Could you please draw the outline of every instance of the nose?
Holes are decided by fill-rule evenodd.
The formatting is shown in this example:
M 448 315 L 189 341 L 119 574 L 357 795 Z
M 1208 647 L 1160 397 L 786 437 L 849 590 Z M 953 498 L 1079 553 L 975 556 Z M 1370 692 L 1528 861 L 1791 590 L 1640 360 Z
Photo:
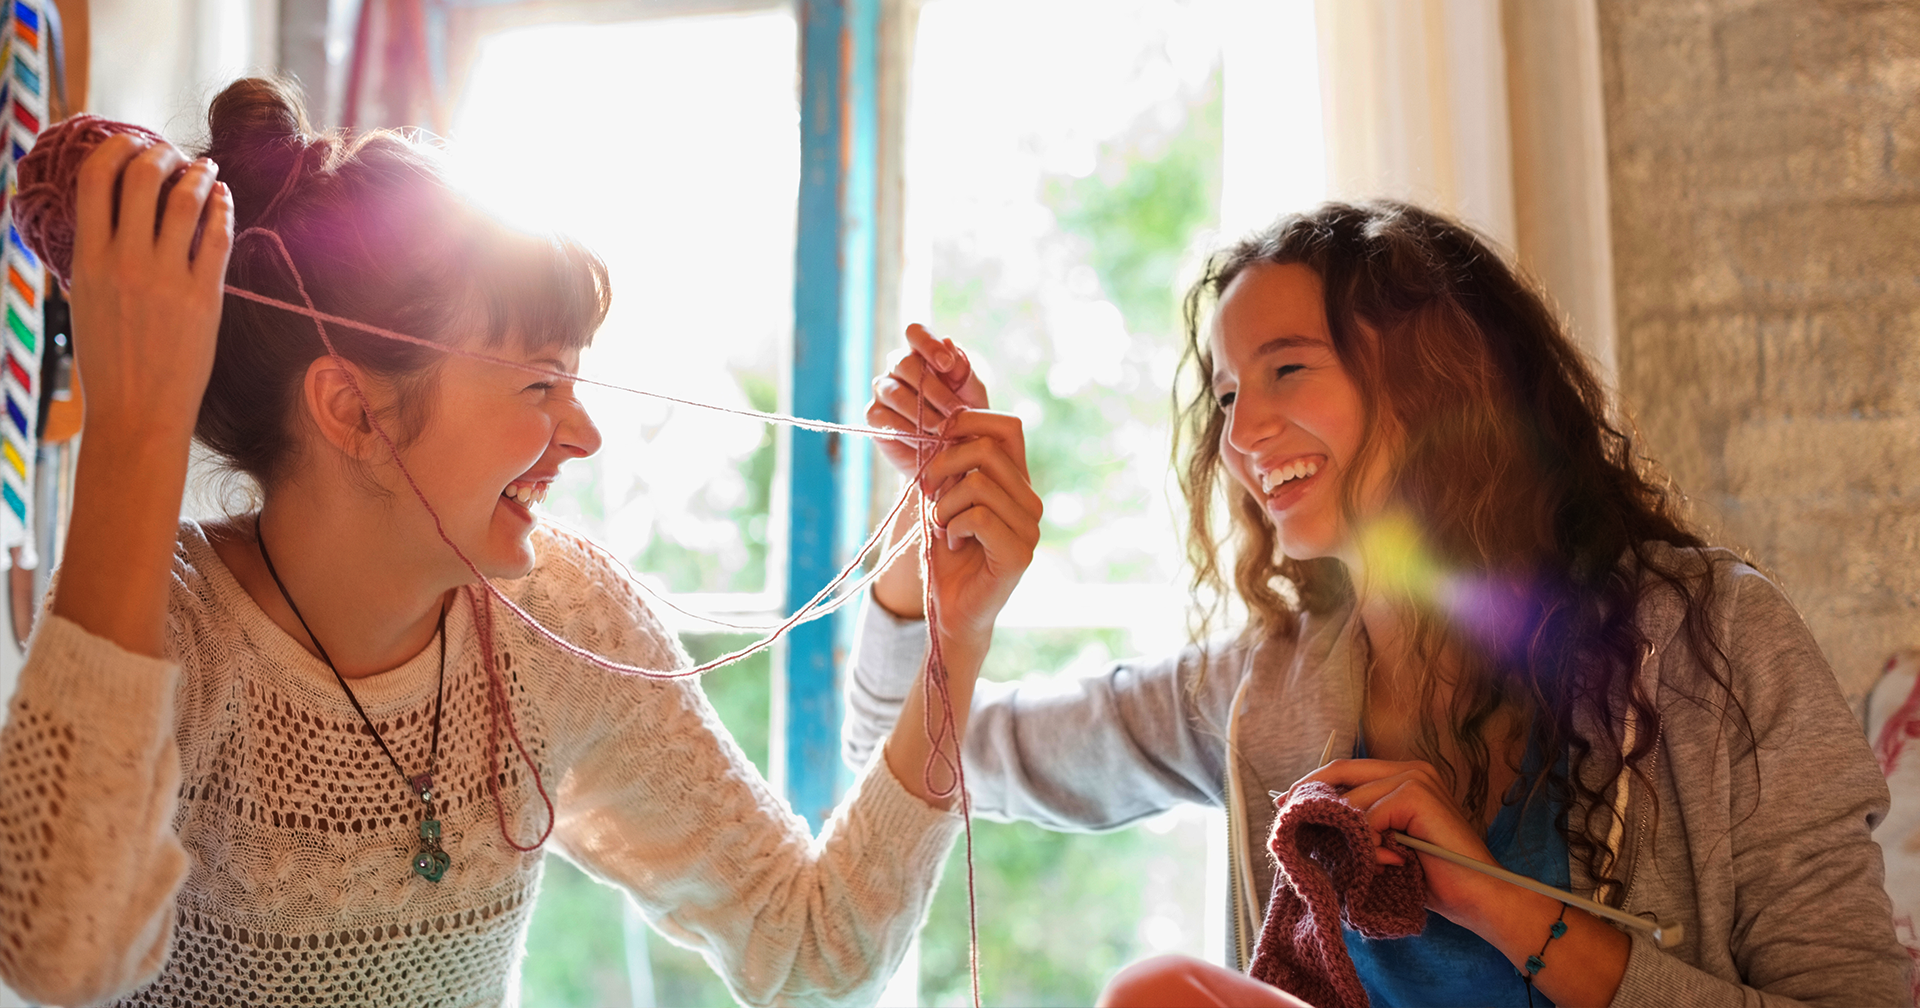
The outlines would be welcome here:
M 562 421 L 555 433 L 555 440 L 561 449 L 574 457 L 587 457 L 597 452 L 603 443 L 601 434 L 584 406 L 575 399 L 572 409 Z
M 1226 425 L 1223 434 L 1226 443 L 1241 454 L 1254 454 L 1257 446 L 1278 431 L 1282 425 L 1275 411 L 1257 397 L 1244 392 L 1237 393 L 1231 407 L 1227 409 Z

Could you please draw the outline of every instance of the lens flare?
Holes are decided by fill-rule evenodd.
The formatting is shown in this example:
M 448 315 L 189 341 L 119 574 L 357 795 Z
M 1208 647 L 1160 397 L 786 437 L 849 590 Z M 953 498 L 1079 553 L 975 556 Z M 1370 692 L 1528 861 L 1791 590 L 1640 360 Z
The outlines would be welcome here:
M 1366 524 L 1357 538 L 1368 590 L 1408 602 L 1436 614 L 1467 639 L 1499 656 L 1523 650 L 1540 608 L 1535 580 L 1521 572 L 1463 571 L 1450 568 L 1437 557 L 1419 523 L 1407 511 L 1394 509 Z

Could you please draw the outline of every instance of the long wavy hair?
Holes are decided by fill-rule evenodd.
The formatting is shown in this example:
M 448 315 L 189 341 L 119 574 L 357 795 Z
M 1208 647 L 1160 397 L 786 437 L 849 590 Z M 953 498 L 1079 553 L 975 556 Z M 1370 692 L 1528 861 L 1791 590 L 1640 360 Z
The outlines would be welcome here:
M 1399 202 L 1328 203 L 1282 220 L 1213 256 L 1185 299 L 1185 379 L 1177 393 L 1176 463 L 1189 509 L 1188 543 L 1197 597 L 1226 598 L 1223 546 L 1231 558 L 1231 590 L 1246 605 L 1248 638 L 1295 635 L 1302 612 L 1332 610 L 1356 591 L 1342 562 L 1283 557 L 1263 504 L 1224 473 L 1219 447 L 1228 416 L 1211 393 L 1212 358 L 1202 317 L 1240 275 L 1259 264 L 1301 264 L 1319 275 L 1334 353 L 1359 388 L 1363 438 L 1345 473 L 1365 472 L 1370 459 L 1387 453 L 1389 507 L 1408 518 L 1428 564 L 1449 573 L 1455 597 L 1476 596 L 1478 618 L 1464 618 L 1460 608 L 1407 601 L 1416 663 L 1430 669 L 1443 650 L 1459 661 L 1457 677 L 1423 677 L 1417 747 L 1473 809 L 1485 808 L 1492 751 L 1486 733 L 1501 710 L 1520 712 L 1540 753 L 1568 753 L 1567 768 L 1537 775 L 1529 800 L 1551 786 L 1584 813 L 1557 825 L 1609 899 L 1623 891 L 1604 843 L 1616 812 L 1582 774 L 1611 781 L 1628 767 L 1646 782 L 1661 715 L 1635 677 L 1648 647 L 1634 619 L 1645 594 L 1664 582 L 1686 604 L 1686 637 L 1709 674 L 1726 687 L 1727 659 L 1709 618 L 1713 579 L 1663 564 L 1646 546 L 1705 547 L 1680 514 L 1682 502 L 1652 462 L 1637 455 L 1625 423 L 1611 420 L 1604 390 L 1544 296 L 1471 229 L 1444 216 Z M 1339 499 L 1349 531 L 1363 528 L 1350 481 L 1342 480 Z M 1607 738 L 1586 737 L 1575 723 L 1603 725 Z M 1216 531 L 1221 496 L 1230 528 Z

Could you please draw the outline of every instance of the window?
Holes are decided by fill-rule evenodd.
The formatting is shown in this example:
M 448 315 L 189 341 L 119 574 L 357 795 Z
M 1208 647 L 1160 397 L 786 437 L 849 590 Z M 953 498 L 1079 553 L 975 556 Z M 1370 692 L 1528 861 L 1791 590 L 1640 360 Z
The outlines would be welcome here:
M 1187 598 L 1169 450 L 1170 389 L 1180 349 L 1179 284 L 1223 228 L 1238 232 L 1324 190 L 1311 3 L 1213 0 L 926 0 L 910 57 L 876 75 L 890 103 L 906 98 L 901 320 L 924 320 L 969 348 L 989 380 L 995 405 L 1027 418 L 1031 469 L 1048 508 L 1040 554 L 1002 619 L 987 674 L 999 678 L 1093 670 L 1112 658 L 1171 650 L 1185 642 Z M 795 17 L 774 12 L 510 29 L 481 45 L 455 126 L 455 151 L 472 186 L 496 195 L 501 214 L 543 220 L 576 234 L 608 259 L 616 291 L 614 311 L 582 370 L 619 383 L 763 409 L 782 404 L 792 337 L 795 196 L 800 170 Z M 1221 944 L 1224 833 L 1216 817 L 1191 809 L 1098 837 L 976 821 L 983 992 L 987 1003 L 1088 1004 L 1113 968 L 1167 950 L 1212 957 Z M 592 389 L 583 392 L 608 438 L 599 457 L 575 462 L 547 505 L 697 610 L 772 615 L 783 599 L 784 475 L 773 432 L 758 424 Z M 523 998 L 528 1005 L 726 1004 L 725 990 L 698 959 L 650 935 L 615 895 L 553 858 L 530 941 Z M 920 947 L 888 1003 L 960 1004 L 967 1000 L 965 876 L 957 846 Z M 723 669 L 703 684 L 747 752 L 767 770 L 770 697 L 766 662 Z M 741 638 L 695 633 L 685 639 L 698 658 L 717 653 Z
M 1223 89 L 1218 7 L 1165 0 L 932 0 L 920 14 L 907 129 L 907 316 L 922 318 L 969 349 L 988 380 L 993 404 L 1026 420 L 1030 469 L 1046 507 L 1041 548 L 1001 619 L 986 675 L 1002 679 L 1096 671 L 1111 659 L 1173 650 L 1185 641 L 1186 592 L 1169 449 L 1170 392 L 1180 351 L 1176 280 L 1217 226 L 1221 179 Z M 1206 814 L 1188 808 L 1135 828 L 1102 835 L 1054 833 L 1023 824 L 975 823 L 982 995 L 987 1004 L 1088 1004 L 1116 968 L 1153 952 L 1212 956 L 1224 911 L 1201 881 L 1212 849 Z M 966 1004 L 968 997 L 965 868 L 957 849 L 921 940 L 921 1003 Z
M 712 403 L 769 410 L 777 406 L 791 331 L 795 193 L 799 160 L 795 24 L 789 12 L 519 28 L 494 35 L 481 47 L 455 123 L 452 153 L 464 182 L 507 220 L 558 228 L 584 241 L 607 261 L 615 292 L 612 312 L 580 367 L 587 376 Z M 584 386 L 579 392 L 606 436 L 600 453 L 568 464 L 544 507 L 550 515 L 587 533 L 690 609 L 762 620 L 780 606 L 779 535 L 770 504 L 775 484 L 775 432 L 762 423 Z M 700 958 L 653 935 L 618 895 L 558 857 L 549 858 L 522 978 L 527 1007 L 732 1003 L 724 987 Z M 706 678 L 702 686 L 761 773 L 768 771 L 769 662 L 764 653 Z M 676 628 L 697 660 L 709 659 L 747 641 L 691 625 Z

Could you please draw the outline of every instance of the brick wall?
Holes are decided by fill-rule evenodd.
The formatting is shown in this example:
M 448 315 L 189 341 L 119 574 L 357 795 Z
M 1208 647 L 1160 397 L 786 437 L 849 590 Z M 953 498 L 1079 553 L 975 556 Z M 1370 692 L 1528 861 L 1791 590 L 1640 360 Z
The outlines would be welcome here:
M 1920 4 L 1829 0 L 1601 0 L 1599 7 L 1618 321 L 1619 384 L 1651 453 L 1663 462 L 1717 540 L 1745 548 L 1785 584 L 1852 697 L 1866 690 L 1894 648 L 1920 644 Z

